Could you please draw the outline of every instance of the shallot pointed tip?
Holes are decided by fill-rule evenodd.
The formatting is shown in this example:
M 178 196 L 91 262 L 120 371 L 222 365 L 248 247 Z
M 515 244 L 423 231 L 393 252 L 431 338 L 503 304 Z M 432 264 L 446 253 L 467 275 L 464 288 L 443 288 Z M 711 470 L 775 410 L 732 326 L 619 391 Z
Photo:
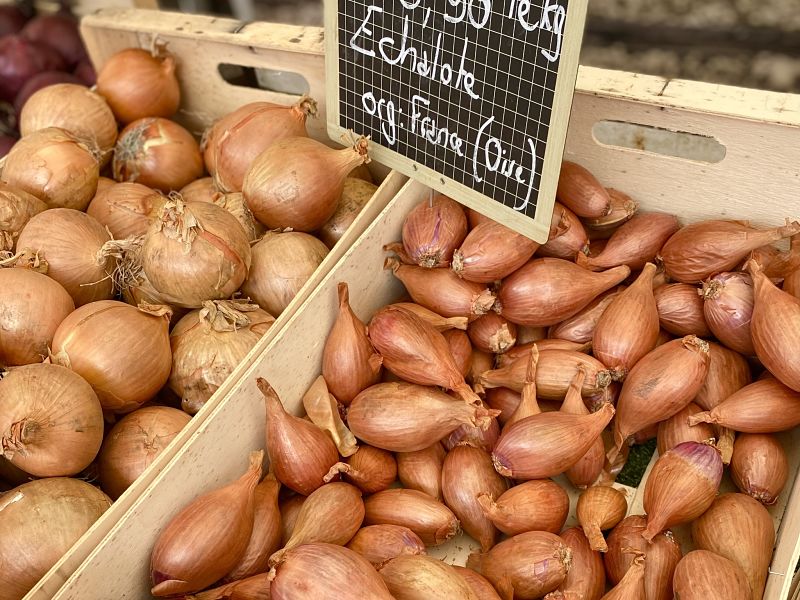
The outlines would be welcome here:
M 349 307 L 349 293 L 348 284 L 345 282 L 339 282 L 337 286 L 337 290 L 339 303 L 340 308 Z
M 688 422 L 689 426 L 693 426 L 697 425 L 701 423 L 705 423 L 716 424 L 717 419 L 715 419 L 711 411 L 702 411 L 704 412 L 697 413 L 688 417 Z

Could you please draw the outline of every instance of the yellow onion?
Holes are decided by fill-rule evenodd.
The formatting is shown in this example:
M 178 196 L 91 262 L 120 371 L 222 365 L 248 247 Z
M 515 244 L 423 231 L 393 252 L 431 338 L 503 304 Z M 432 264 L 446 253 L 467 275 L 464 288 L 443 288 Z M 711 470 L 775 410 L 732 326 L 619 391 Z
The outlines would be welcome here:
M 602 600 L 646 600 L 645 573 L 645 559 L 646 553 L 634 550 L 629 550 L 633 557 L 632 564 L 620 582 L 610 591 L 602 597 Z
M 673 600 L 673 574 L 682 554 L 680 546 L 671 531 L 667 530 L 654 537 L 649 543 L 642 535 L 647 525 L 646 516 L 632 515 L 622 520 L 613 530 L 607 538 L 608 550 L 604 555 L 604 561 L 609 580 L 614 584 L 619 583 L 633 563 L 633 555 L 625 551 L 631 549 L 646 553 L 645 572 L 645 582 L 646 598 L 654 600 Z
M 0 597 L 4 600 L 20 600 L 46 573 L 84 534 L 111 505 L 110 499 L 97 488 L 81 480 L 53 477 L 26 483 L 0 496 L 0 561 L 4 566 L 0 571 Z
M 341 281 L 338 285 L 338 296 L 339 308 L 337 318 L 326 340 L 322 358 L 322 373 L 330 391 L 343 404 L 348 405 L 362 391 L 380 380 L 382 359 L 374 350 L 368 337 L 365 325 L 357 317 L 350 306 L 348 285 Z
M 613 301 L 626 287 L 619 286 L 601 294 L 583 309 L 571 317 L 551 327 L 548 333 L 548 337 L 582 344 L 591 343 L 597 323 L 604 312 Z
M 488 579 L 494 586 L 502 597 L 523 600 L 533 600 L 541 597 L 561 585 L 570 569 L 572 552 L 558 535 L 547 532 L 534 531 L 520 534 L 498 544 L 487 553 L 470 555 L 467 565 Z
M 530 326 L 545 326 L 554 325 L 574 315 L 601 293 L 623 281 L 630 273 L 629 267 L 621 266 L 602 273 L 593 273 L 565 260 L 552 258 L 533 259 L 503 281 L 497 298 L 501 314 L 516 324 Z
M 73 300 L 62 286 L 54 280 L 40 273 L 24 268 L 2 268 L 0 272 L 0 306 L 4 307 L 0 315 L 0 328 L 2 335 L 0 339 L 0 365 L 11 366 L 42 362 L 47 356 L 57 327 L 74 309 Z
M 468 327 L 467 332 L 473 345 L 480 350 L 491 353 L 502 354 L 514 345 L 516 341 L 516 326 L 494 312 L 490 312 L 471 323 Z
M 318 237 L 331 249 L 339 241 L 374 195 L 378 188 L 375 184 L 349 175 L 345 180 L 341 197 L 337 209 L 327 222 L 323 225 L 317 233 Z
M 11 251 L 15 248 L 17 237 L 29 220 L 35 215 L 47 209 L 47 205 L 36 197 L 21 189 L 0 182 L 0 252 Z
M 635 215 L 640 205 L 627 194 L 613 188 L 606 188 L 610 198 L 610 203 L 611 211 L 605 216 L 594 218 L 587 218 L 583 219 L 583 223 L 590 234 L 591 239 L 599 239 L 606 238 L 613 234 L 621 225 L 628 221 Z
M 169 444 L 190 420 L 190 416 L 179 410 L 164 406 L 149 406 L 137 410 L 117 422 L 108 434 L 98 457 L 99 477 L 102 489 L 113 499 L 117 499 L 141 474 Z
M 180 194 L 185 202 L 213 202 L 219 191 L 214 182 L 213 177 L 205 177 L 195 180 L 180 189 Z
M 508 486 L 505 480 L 494 470 L 490 456 L 485 450 L 467 445 L 459 445 L 449 451 L 444 461 L 442 472 L 442 487 L 445 504 L 456 514 L 464 531 L 479 542 L 483 551 L 488 551 L 495 543 L 498 533 L 492 521 L 484 512 L 478 499 L 479 494 L 486 493 L 493 497 L 500 497 Z
M 719 273 L 703 284 L 702 292 L 704 316 L 710 330 L 718 340 L 728 347 L 746 356 L 755 355 L 751 331 L 751 323 L 754 305 L 754 289 L 752 277 L 746 273 L 735 272 L 731 273 Z
M 464 331 L 452 329 L 441 333 L 447 342 L 454 361 L 460 373 L 466 378 L 470 370 L 470 365 L 472 357 L 472 345 L 468 336 Z
M 81 377 L 60 366 L 49 364 L 32 364 L 12 369 L 0 382 L 0 448 L 4 457 L 17 467 L 32 475 L 42 477 L 56 477 L 79 473 L 91 463 L 99 451 L 103 433 L 102 409 L 95 393 Z
M 607 215 L 611 210 L 611 199 L 609 193 L 600 183 L 588 169 L 571 161 L 563 161 L 558 182 L 557 199 L 579 216 L 587 218 L 597 218 Z
M 409 489 L 388 489 L 372 495 L 365 499 L 365 525 L 388 524 L 403 526 L 414 532 L 426 546 L 434 546 L 442 544 L 457 534 L 460 530 L 459 520 L 448 507 L 423 492 Z
M 299 232 L 286 232 L 280 233 L 270 232 L 254 245 L 252 251 L 252 264 L 247 277 L 242 286 L 242 291 L 267 311 L 277 317 L 282 313 L 326 257 L 328 249 L 323 243 L 313 236 Z
M 529 531 L 547 531 L 558 534 L 565 522 L 569 511 L 569 497 L 563 488 L 549 478 L 524 482 L 498 494 L 487 490 L 478 494 L 477 499 L 484 513 L 499 530 L 508 536 L 512 536 Z
M 771 505 L 775 504 L 786 483 L 788 476 L 788 459 L 781 443 L 776 437 L 766 434 L 739 434 L 735 441 L 730 468 L 731 477 L 736 485 L 740 490 L 766 505 Z
M 22 136 L 26 136 L 33 132 L 49 127 L 57 127 L 65 130 L 79 138 L 91 140 L 99 151 L 101 168 L 109 161 L 117 136 L 117 127 L 114 115 L 106 100 L 99 94 L 82 85 L 67 83 L 59 83 L 42 88 L 30 96 L 23 106 L 20 116 L 19 128 Z
M 111 298 L 113 293 L 113 255 L 121 245 L 112 241 L 104 227 L 91 216 L 73 209 L 50 209 L 32 217 L 19 236 L 16 249 L 33 254 L 46 265 L 45 273 L 61 284 L 72 297 L 76 306 Z
M 642 535 L 647 541 L 651 541 L 658 533 L 671 526 L 691 521 L 704 513 L 715 499 L 721 481 L 723 466 L 719 451 L 709 444 L 694 442 L 683 442 L 659 457 L 652 469 L 645 485 L 644 498 L 644 507 L 648 515 L 646 528 Z
M 462 600 L 480 600 L 463 577 L 451 566 L 429 556 L 418 555 L 402 555 L 390 560 L 385 564 L 379 567 L 379 573 L 393 597 L 397 600 L 427 600 L 434 597 L 450 598 Z
M 442 500 L 441 477 L 443 463 L 446 453 L 441 444 L 438 441 L 427 447 L 413 452 L 400 452 L 396 454 L 398 478 L 405 488 L 421 491 L 438 500 Z
M 225 584 L 215 588 L 194 594 L 184 598 L 189 600 L 271 600 L 269 574 L 265 572 Z
M 688 336 L 659 346 L 645 356 L 635 365 L 626 378 L 617 405 L 617 416 L 614 423 L 614 446 L 607 457 L 612 462 L 628 437 L 652 424 L 657 423 L 672 416 L 691 402 L 703 384 L 709 368 L 709 354 L 708 343 L 694 336 Z
M 455 391 L 467 402 L 479 405 L 480 400 L 475 393 L 466 383 L 453 358 L 448 344 L 443 335 L 414 313 L 393 305 L 380 309 L 370 321 L 368 328 L 369 337 L 374 347 L 383 358 L 383 366 L 396 375 L 409 382 L 421 385 L 437 385 Z
M 339 403 L 333 395 L 329 393 L 324 377 L 320 375 L 309 388 L 303 398 L 303 405 L 309 420 L 328 433 L 335 444 L 339 453 L 344 457 L 349 457 L 356 453 L 358 449 L 357 441 L 352 433 L 343 422 L 344 406 Z
M 654 348 L 659 334 L 659 317 L 653 293 L 652 283 L 656 268 L 654 264 L 647 263 L 636 281 L 617 296 L 599 318 L 593 334 L 592 351 L 595 357 L 612 370 L 615 379 L 622 380 L 638 361 Z
M 592 256 L 587 256 L 582 253 L 577 256 L 577 264 L 592 270 L 601 270 L 626 265 L 632 270 L 642 269 L 647 262 L 653 262 L 668 239 L 680 228 L 676 216 L 660 213 L 649 213 L 647 214 L 638 214 L 621 226 L 612 234 L 607 243 L 599 253 L 592 252 Z
M 494 294 L 482 284 L 471 282 L 460 278 L 448 269 L 432 269 L 399 263 L 397 259 L 389 257 L 385 262 L 385 268 L 391 269 L 394 274 L 404 285 L 415 302 L 432 311 L 445 317 L 466 317 L 473 319 L 485 314 L 491 309 L 495 301 Z
M 551 232 L 549 240 L 536 251 L 538 256 L 553 257 L 574 261 L 576 257 L 589 243 L 589 238 L 583 224 L 576 214 L 557 201 L 554 205 L 554 215 L 559 214 L 560 218 L 559 229 L 555 232 Z
M 293 106 L 285 106 L 268 102 L 256 102 L 247 104 L 226 115 L 214 123 L 204 136 L 204 158 L 206 166 L 213 177 L 218 188 L 225 192 L 241 192 L 245 175 L 253 161 L 265 150 L 274 143 L 287 137 L 306 136 L 306 121 L 309 116 L 317 116 L 317 105 L 314 100 L 304 95 Z
M 695 335 L 699 337 L 708 337 L 712 335 L 704 316 L 704 304 L 697 287 L 682 283 L 660 285 L 654 292 L 661 327 L 672 334 L 678 336 Z
M 625 516 L 629 507 L 624 493 L 610 486 L 595 485 L 586 489 L 579 497 L 576 509 L 576 516 L 591 546 L 594 551 L 606 552 L 608 547 L 601 531 L 613 529 Z
M 676 596 L 682 600 L 721 600 L 746 599 L 751 597 L 751 591 L 745 574 L 737 564 L 715 553 L 705 550 L 694 550 L 683 557 L 676 567 L 674 578 L 674 589 Z
M 402 231 L 402 249 L 400 244 L 392 244 L 386 248 L 398 253 L 406 264 L 427 268 L 446 267 L 450 265 L 455 251 L 464 240 L 467 233 L 467 221 L 464 209 L 459 203 L 442 194 L 431 192 L 431 198 L 422 201 L 410 210 L 404 221 Z
M 743 260 L 751 251 L 764 245 L 793 235 L 800 232 L 800 223 L 764 230 L 758 230 L 740 222 L 711 220 L 694 223 L 681 229 L 672 236 L 663 247 L 661 253 L 667 275 L 677 281 L 684 283 L 698 283 L 717 273 L 731 270 Z
M 319 600 L 323 598 L 335 598 L 339 600 L 394 600 L 382 579 L 369 562 L 359 554 L 341 546 L 323 543 L 311 543 L 294 548 L 283 555 L 281 562 L 274 567 L 270 573 L 270 600 Z
M 602 472 L 605 465 L 605 447 L 602 437 L 598 437 L 588 451 L 582 457 L 566 470 L 565 475 L 576 488 L 583 489 L 595 483 Z M 581 395 L 581 389 L 585 376 L 585 370 L 579 367 L 560 409 L 562 412 L 579 415 L 587 415 L 591 413 Z
M 476 594 L 479 600 L 502 600 L 490 582 L 484 577 L 471 569 L 455 565 L 451 565 L 464 579 L 470 587 L 472 592 Z
M 506 277 L 524 265 L 533 255 L 539 244 L 521 234 L 493 221 L 486 221 L 474 227 L 453 254 L 452 268 L 455 273 L 467 281 L 486 284 Z
M 169 388 L 181 398 L 182 407 L 188 414 L 196 414 L 205 404 L 274 323 L 274 318 L 257 306 L 246 301 L 207 301 L 203 303 L 203 308 L 191 311 L 175 325 L 170 334 L 170 341 L 172 353 L 172 367 L 169 378 Z
M 141 184 L 124 182 L 113 184 L 95 196 L 89 205 L 86 212 L 109 230 L 112 236 L 116 239 L 145 235 L 153 219 L 165 201 L 164 196 L 158 192 Z
M 250 453 L 248 469 L 238 480 L 198 497 L 174 516 L 158 536 L 151 555 L 150 570 L 153 585 L 151 592 L 154 596 L 161 597 L 202 590 L 220 579 L 235 567 L 247 549 L 253 527 L 255 502 L 254 491 L 261 476 L 263 450 Z
M 668 419 L 662 421 L 658 424 L 657 443 L 658 453 L 662 455 L 679 444 L 688 441 L 701 442 L 714 439 L 716 435 L 713 428 L 709 425 L 704 423 L 693 425 L 688 424 L 688 418 L 703 411 L 695 402 L 690 402 L 686 407 Z
M 366 526 L 359 530 L 346 546 L 348 548 L 360 554 L 375 566 L 382 564 L 398 556 L 408 554 L 425 554 L 426 550 L 422 540 L 412 531 L 406 527 L 387 524 Z
M 136 48 L 127 48 L 114 54 L 103 64 L 97 75 L 97 92 L 107 100 L 117 119 L 123 123 L 129 123 L 143 117 L 169 117 L 177 111 L 180 101 L 180 91 L 175 72 L 175 62 L 173 56 L 161 49 L 152 53 Z
M 366 138 L 361 138 L 350 148 L 335 150 L 313 139 L 305 137 L 288 137 L 280 140 L 270 146 L 255 158 L 245 176 L 242 189 L 246 201 L 257 220 L 271 229 L 288 228 L 303 232 L 315 231 L 325 224 L 333 215 L 338 205 L 346 177 L 353 168 L 370 161 L 367 151 L 368 143 Z
M 141 252 L 141 262 L 144 273 L 152 286 L 168 303 L 189 308 L 201 307 L 203 301 L 229 298 L 241 286 L 247 276 L 251 261 L 251 254 L 249 242 L 241 226 L 233 216 L 223 208 L 207 203 L 185 203 L 177 198 L 170 198 L 161 209 L 145 237 Z M 264 307 L 272 315 L 270 308 Z
M 260 223 L 256 221 L 252 213 L 248 207 L 241 192 L 236 193 L 216 193 L 213 197 L 211 201 L 215 204 L 225 209 L 233 215 L 241 225 L 247 236 L 249 242 L 255 242 L 261 239 L 266 232 L 265 227 Z
M 747 577 L 753 600 L 762 600 L 775 540 L 775 532 L 772 517 L 763 505 L 748 495 L 737 493 L 727 493 L 716 498 L 710 508 L 692 524 L 692 538 L 698 549 L 710 551 L 730 560 L 739 566 Z
M 80 138 L 60 128 L 49 127 L 30 134 L 16 143 L 5 158 L 2 174 L 2 181 L 35 196 L 52 208 L 68 208 L 84 210 L 95 194 L 99 176 L 99 163 L 96 149 L 91 141 Z
M 165 118 L 144 118 L 132 122 L 121 131 L 115 147 L 112 165 L 115 180 L 135 182 L 166 192 L 180 189 L 201 176 L 203 172 L 203 163 L 198 145 L 191 133 L 176 123 Z
M 560 536 L 572 552 L 571 559 L 571 565 L 564 581 L 555 591 L 545 596 L 545 600 L 599 600 L 604 595 L 606 578 L 601 555 L 590 548 L 589 543 L 581 529 L 574 527 L 561 532 Z
M 59 326 L 54 335 L 52 353 L 52 362 L 68 367 L 83 377 L 94 388 L 104 409 L 118 413 L 130 412 L 155 396 L 167 381 L 172 364 L 168 330 L 170 311 L 167 307 L 142 305 L 139 309 L 118 301 L 105 300 L 88 304 L 71 313 Z
M 385 450 L 362 444 L 358 449 L 343 462 L 336 463 L 329 471 L 324 480 L 328 483 L 341 473 L 344 479 L 356 486 L 364 493 L 373 493 L 387 489 L 394 483 L 397 477 L 397 465 L 393 454 Z
M 496 411 L 458 401 L 436 388 L 421 386 L 405 382 L 391 382 L 373 385 L 359 394 L 349 406 L 347 414 L 348 425 L 355 436 L 376 447 L 397 452 L 411 452 L 423 449 L 440 440 L 462 424 L 468 424 L 488 428 L 492 417 L 496 415 Z

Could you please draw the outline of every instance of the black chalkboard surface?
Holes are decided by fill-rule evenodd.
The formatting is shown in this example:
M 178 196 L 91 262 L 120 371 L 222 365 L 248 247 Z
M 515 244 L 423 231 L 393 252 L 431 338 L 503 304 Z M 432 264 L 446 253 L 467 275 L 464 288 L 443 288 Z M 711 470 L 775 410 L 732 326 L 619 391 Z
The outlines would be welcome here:
M 372 158 L 413 177 L 543 243 L 547 237 L 576 76 L 587 0 L 326 0 L 326 16 L 329 134 L 337 141 L 347 131 L 372 137 Z

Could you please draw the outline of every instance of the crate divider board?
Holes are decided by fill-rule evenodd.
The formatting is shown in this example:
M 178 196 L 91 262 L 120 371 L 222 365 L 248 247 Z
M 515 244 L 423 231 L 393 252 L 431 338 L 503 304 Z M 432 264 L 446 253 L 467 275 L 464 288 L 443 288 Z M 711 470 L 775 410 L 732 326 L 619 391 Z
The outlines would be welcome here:
M 737 219 L 750 218 L 759 223 L 779 223 L 798 209 L 798 175 L 787 166 L 800 163 L 800 98 L 790 96 L 596 70 L 585 68 L 567 143 L 567 153 L 593 169 L 602 182 L 632 194 L 645 211 L 673 211 L 686 221 L 715 217 Z M 264 446 L 264 404 L 254 380 L 260 375 L 270 381 L 291 413 L 301 413 L 301 396 L 319 373 L 325 338 L 337 315 L 337 282 L 348 281 L 353 309 L 365 322 L 380 307 L 402 296 L 403 286 L 383 267 L 383 244 L 400 239 L 403 220 L 412 207 L 429 196 L 429 190 L 417 181 L 408 182 L 323 279 L 259 356 L 238 372 L 239 380 L 192 433 L 191 438 L 132 503 L 130 511 L 119 520 L 53 598 L 60 600 L 147 598 L 149 553 L 158 534 L 179 510 L 198 495 L 232 481 L 245 470 L 248 451 Z M 601 147 L 591 138 L 591 128 L 601 119 L 615 119 L 716 137 L 727 146 L 726 158 L 714 166 L 661 156 L 648 151 Z M 771 509 L 779 526 L 777 543 L 764 600 L 788 600 L 800 544 L 800 480 L 797 475 L 800 447 L 797 430 L 783 436 L 792 469 L 790 481 L 778 504 Z M 434 552 L 460 561 L 469 550 L 469 541 L 462 538 Z M 643 485 L 628 491 L 632 513 L 639 512 Z M 683 173 L 692 180 L 693 194 L 686 194 L 688 182 L 674 175 Z M 754 203 L 752 194 L 756 186 L 767 190 Z

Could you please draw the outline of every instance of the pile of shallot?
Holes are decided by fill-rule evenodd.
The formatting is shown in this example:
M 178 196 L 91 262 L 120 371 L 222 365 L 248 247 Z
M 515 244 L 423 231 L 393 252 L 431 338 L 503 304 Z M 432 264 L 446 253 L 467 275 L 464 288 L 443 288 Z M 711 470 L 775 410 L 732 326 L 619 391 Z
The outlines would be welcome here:
M 351 308 L 347 284 L 338 286 L 339 312 L 324 346 L 320 375 L 304 396 L 305 419 L 288 413 L 269 382 L 257 380 L 266 402 L 266 461 L 256 452 L 243 478 L 187 505 L 160 534 L 151 556 L 152 594 L 202 599 L 476 599 L 760 600 L 776 537 L 768 506 L 775 504 L 788 478 L 787 456 L 776 433 L 800 425 L 800 372 L 794 357 L 800 349 L 799 250 L 776 248 L 773 243 L 800 233 L 798 222 L 765 231 L 738 222 L 708 221 L 681 228 L 674 215 L 637 213 L 637 204 L 621 192 L 605 189 L 584 167 L 564 163 L 550 241 L 541 246 L 437 194 L 408 213 L 400 242 L 387 246 L 386 266 L 404 283 L 410 298 L 378 309 L 365 324 Z M 632 441 L 657 437 L 659 455 L 642 485 L 644 514 L 628 514 L 630 495 L 614 483 Z M 462 530 L 480 545 L 462 568 L 428 557 L 425 548 L 444 544 Z M 689 527 L 693 544 L 682 549 L 670 528 Z M 719 494 L 725 467 L 739 492 Z M 566 528 L 571 495 L 577 495 L 576 527 Z
M 314 101 L 305 97 L 290 107 L 261 102 L 244 106 L 211 125 L 202 144 L 171 118 L 181 106 L 175 59 L 164 47 L 151 50 L 127 49 L 112 56 L 100 69 L 96 90 L 72 82 L 53 85 L 34 92 L 21 111 L 21 138 L 6 157 L 0 179 L 0 493 L 6 490 L 15 509 L 0 511 L 0 600 L 18 600 L 155 459 L 220 387 L 281 314 L 345 232 L 376 189 L 368 171 L 365 139 L 339 151 L 307 137 L 305 122 L 317 109 Z M 64 497 L 80 497 L 69 511 L 62 508 Z M 15 503 L 16 494 L 25 494 L 26 502 Z

